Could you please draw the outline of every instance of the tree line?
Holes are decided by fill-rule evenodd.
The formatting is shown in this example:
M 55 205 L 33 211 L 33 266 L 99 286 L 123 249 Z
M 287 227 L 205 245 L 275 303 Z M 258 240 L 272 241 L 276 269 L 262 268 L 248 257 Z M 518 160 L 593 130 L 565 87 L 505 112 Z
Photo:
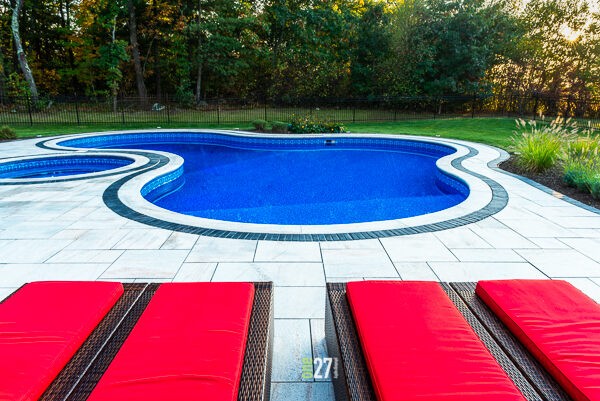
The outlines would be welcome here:
M 33 98 L 64 95 L 105 96 L 132 95 L 146 102 L 149 97 L 173 96 L 173 100 L 191 105 L 216 97 L 275 99 L 338 97 L 475 95 L 482 94 L 568 97 L 579 102 L 597 97 L 600 86 L 600 16 L 596 0 L 256 0 L 0 0 L 0 97 L 27 95 Z

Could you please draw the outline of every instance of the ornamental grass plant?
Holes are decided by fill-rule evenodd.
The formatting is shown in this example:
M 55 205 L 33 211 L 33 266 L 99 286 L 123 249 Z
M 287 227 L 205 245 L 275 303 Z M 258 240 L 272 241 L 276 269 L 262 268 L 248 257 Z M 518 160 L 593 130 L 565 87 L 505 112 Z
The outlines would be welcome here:
M 559 159 L 564 144 L 568 142 L 570 138 L 576 137 L 578 133 L 578 129 L 576 123 L 558 117 L 548 124 L 536 121 L 526 121 L 522 119 L 517 119 L 517 130 L 513 132 L 512 143 L 511 150 L 516 154 L 516 163 L 520 168 L 529 173 L 541 173 L 555 166 Z

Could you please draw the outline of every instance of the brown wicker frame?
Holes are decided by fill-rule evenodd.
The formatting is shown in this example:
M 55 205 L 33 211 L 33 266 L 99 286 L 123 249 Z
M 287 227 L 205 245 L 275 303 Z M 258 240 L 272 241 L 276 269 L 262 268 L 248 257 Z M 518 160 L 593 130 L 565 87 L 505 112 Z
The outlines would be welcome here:
M 571 399 L 533 357 L 508 330 L 504 325 L 475 294 L 475 283 L 440 283 L 442 287 L 503 369 L 523 394 L 528 401 L 567 401 Z M 326 315 L 326 342 L 330 356 L 337 359 L 338 369 L 333 378 L 336 401 L 376 401 L 372 385 L 363 355 L 353 319 L 346 297 L 346 283 L 327 283 Z
M 88 338 L 41 397 L 39 401 L 83 401 L 87 399 L 142 314 L 159 286 L 159 284 L 124 284 L 124 294 Z M 273 332 L 273 297 L 272 282 L 256 282 L 254 299 L 241 379 L 238 394 L 238 401 L 269 401 L 270 397 L 271 369 Z

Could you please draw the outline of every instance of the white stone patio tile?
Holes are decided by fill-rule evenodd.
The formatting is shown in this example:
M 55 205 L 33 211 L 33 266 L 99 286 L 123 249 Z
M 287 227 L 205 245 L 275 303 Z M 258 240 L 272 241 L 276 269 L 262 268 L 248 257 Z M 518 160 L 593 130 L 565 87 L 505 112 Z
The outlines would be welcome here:
M 254 261 L 257 262 L 321 262 L 321 253 L 318 242 L 302 242 L 280 241 L 258 241 Z
M 108 268 L 109 264 L 47 264 L 38 263 L 34 264 L 12 264 L 0 265 L 0 279 L 3 286 L 12 287 L 18 287 L 28 282 L 37 281 L 60 280 L 74 281 L 83 280 L 96 280 Z
M 397 277 L 363 277 L 363 280 L 366 281 L 403 281 L 401 277 L 399 276 L 395 276 Z
M 60 231 L 50 238 L 53 239 L 65 239 L 74 240 L 79 238 L 85 233 L 89 231 L 87 230 L 78 230 L 66 229 Z
M 495 248 L 518 248 L 522 249 L 531 248 L 537 248 L 537 246 L 521 235 L 511 229 L 507 228 L 499 229 L 501 228 L 482 228 L 475 226 L 471 229 L 478 235 Z
M 383 238 L 380 240 L 393 262 L 416 262 L 439 261 L 457 261 L 455 257 L 444 245 L 441 241 L 437 239 L 433 234 L 428 235 L 414 235 L 397 237 Z
M 585 228 L 600 229 L 600 216 L 597 215 L 592 217 L 587 216 L 585 217 L 559 217 L 552 219 L 555 223 L 563 227 L 570 228 Z
M 477 227 L 483 229 L 504 229 L 507 227 L 499 221 L 497 220 L 493 217 L 489 217 L 482 220 L 467 226 L 466 227 L 470 228 Z
M 143 278 L 173 278 L 183 263 L 189 251 L 181 250 L 126 250 L 110 267 L 102 276 L 103 278 L 118 277 Z
M 213 281 L 272 281 L 275 286 L 293 286 L 297 287 L 302 286 L 325 286 L 325 280 L 323 266 L 321 263 L 235 263 L 219 263 L 214 274 Z
M 528 263 L 495 263 L 473 262 L 433 262 L 429 264 L 441 281 L 450 281 L 459 282 L 485 280 L 506 279 L 541 279 L 548 278 L 534 267 Z
M 213 275 L 217 266 L 217 263 L 184 263 L 179 270 L 173 280 L 173 282 L 210 282 Z
M 312 349 L 309 319 L 274 319 L 273 362 L 272 381 L 277 382 L 298 382 L 302 381 L 302 358 L 312 358 Z M 310 379 L 303 379 L 311 381 Z
M 91 220 L 101 221 L 108 220 L 113 220 L 121 217 L 118 215 L 108 207 L 100 207 L 102 208 L 98 208 L 94 211 L 88 215 L 87 214 L 86 219 Z
M 452 249 L 452 251 L 459 260 L 465 262 L 524 262 L 525 260 L 511 249 Z
M 132 278 L 99 278 L 98 281 L 116 282 L 127 283 L 135 283 L 136 281 L 136 279 Z
M 562 238 L 561 242 L 578 251 L 588 257 L 595 260 L 595 261 L 600 262 L 600 238 L 597 239 L 593 238 Z
M 494 215 L 494 217 L 502 222 L 503 220 L 508 219 L 535 219 L 540 217 L 532 211 L 526 209 L 521 207 L 511 207 L 510 205 Z
M 271 401 L 332 401 L 335 399 L 332 382 L 327 382 L 299 383 L 288 382 L 273 382 L 272 384 Z
M 68 211 L 60 216 L 60 219 L 64 221 L 77 221 L 89 215 L 99 209 L 99 207 L 76 207 Z
M 325 272 L 327 277 L 351 277 L 359 279 L 367 275 L 371 277 L 392 277 L 397 274 L 392 263 L 383 248 L 377 250 L 367 249 L 343 249 L 333 250 L 323 249 L 322 253 Z
M 322 250 L 333 250 L 356 249 L 369 249 L 382 250 L 383 247 L 378 239 L 370 239 L 366 240 L 346 241 L 328 241 L 320 242 L 320 246 Z
M 462 248 L 492 248 L 489 244 L 471 230 L 467 228 L 462 227 L 453 229 L 435 232 L 434 234 L 446 247 L 451 249 Z
M 588 296 L 598 303 L 600 303 L 600 286 L 595 282 L 587 278 L 565 278 L 565 280 L 569 282 L 580 290 Z
M 10 295 L 15 291 L 19 288 L 18 287 L 14 287 L 12 288 L 0 288 L 0 301 L 4 300 L 4 299 Z
M 563 237 L 573 235 L 569 230 L 559 226 L 546 219 L 540 217 L 536 219 L 505 219 L 501 220 L 505 225 L 525 237 Z
M 232 239 L 226 239 L 200 236 L 192 249 L 186 261 L 187 262 L 253 262 L 257 243 L 257 241 L 252 241 Z
M 545 207 L 557 207 L 564 205 L 564 201 L 559 198 L 561 194 L 554 192 L 557 196 L 555 197 L 551 195 L 545 194 L 538 196 L 532 196 L 531 199 L 532 201 L 540 206 Z
M 134 279 L 133 283 L 169 283 L 173 281 L 173 279 L 167 278 L 156 278 L 150 277 L 148 278 L 138 278 Z
M 344 283 L 364 280 L 364 278 L 362 277 L 327 277 L 327 279 L 326 279 L 328 283 Z
M 326 347 L 325 334 L 324 319 L 311 319 L 310 324 L 312 344 L 313 358 L 321 358 L 321 359 L 329 357 Z M 331 375 L 334 367 L 330 366 L 330 372 L 328 377 L 325 373 L 327 366 L 323 365 L 322 364 L 320 373 L 323 378 L 315 378 L 315 381 L 331 381 Z
M 47 260 L 56 254 L 70 244 L 71 240 L 52 240 L 28 239 L 26 240 L 15 240 L 4 244 L 0 249 L 0 263 L 41 263 Z
M 325 287 L 274 287 L 274 315 L 275 319 L 314 319 L 324 319 L 325 309 Z
M 565 249 L 569 248 L 565 243 L 556 238 L 529 238 L 530 241 L 539 247 L 545 249 Z
M 102 263 L 111 264 L 117 260 L 123 252 L 122 250 L 75 250 L 63 249 L 47 261 L 47 263 Z
M 600 276 L 600 264 L 589 258 L 574 250 L 516 250 L 519 254 L 549 277 L 589 277 Z
M 34 222 L 28 221 L 10 226 L 0 233 L 0 239 L 49 239 L 70 224 L 69 222 L 57 221 L 40 221 Z
M 160 249 L 161 247 L 166 241 L 170 235 L 169 231 L 158 229 L 131 229 L 112 249 Z
M 90 229 L 81 235 L 69 245 L 68 249 L 89 249 L 93 250 L 104 249 L 110 249 L 129 233 L 129 230 L 109 229 Z
M 100 220 L 81 219 L 74 222 L 67 228 L 71 229 L 101 230 L 116 230 L 123 227 L 129 220 L 116 216 L 110 219 Z
M 199 237 L 198 235 L 180 232 L 174 231 L 162 246 L 161 249 L 181 249 L 183 250 L 188 249 L 188 250 L 192 249 Z
M 28 216 L 24 216 L 12 215 L 11 216 L 0 218 L 0 229 L 5 230 L 7 230 L 16 225 L 24 222 L 25 218 L 29 217 Z
M 124 229 L 148 229 L 149 227 L 148 225 L 132 220 L 127 220 L 127 222 L 121 227 Z
M 600 238 L 600 229 L 586 228 L 570 228 L 569 231 L 573 234 L 568 237 L 577 238 Z
M 597 214 L 579 207 L 566 203 L 562 206 L 548 207 L 540 207 L 535 210 L 540 216 L 552 219 L 560 217 L 596 217 Z
M 423 262 L 407 262 L 403 263 L 393 263 L 400 276 L 402 280 L 421 281 L 439 281 L 439 279 L 432 270 L 427 263 Z

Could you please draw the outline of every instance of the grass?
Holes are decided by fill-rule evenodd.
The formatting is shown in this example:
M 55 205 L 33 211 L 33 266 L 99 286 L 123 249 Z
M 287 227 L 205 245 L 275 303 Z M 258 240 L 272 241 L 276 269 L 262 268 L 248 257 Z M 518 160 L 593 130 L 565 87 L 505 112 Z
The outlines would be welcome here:
M 389 122 L 361 122 L 344 124 L 349 131 L 355 133 L 372 133 L 403 134 L 458 139 L 484 143 L 507 149 L 511 143 L 511 135 L 515 125 L 514 118 L 456 118 L 454 119 L 435 119 Z M 65 134 L 131 129 L 156 128 L 201 128 L 250 130 L 253 128 L 251 122 L 243 123 L 205 124 L 173 123 L 167 125 L 142 123 L 114 124 L 94 124 L 77 126 L 72 124 L 37 124 L 33 126 L 13 125 L 19 139 L 40 136 L 51 136 Z
M 352 132 L 359 133 L 373 133 L 404 134 L 424 136 L 434 136 L 444 138 L 457 139 L 483 143 L 507 149 L 511 143 L 511 137 L 516 121 L 512 118 L 456 118 L 454 119 L 435 119 L 395 122 L 367 123 L 352 123 L 346 124 L 347 129 Z

